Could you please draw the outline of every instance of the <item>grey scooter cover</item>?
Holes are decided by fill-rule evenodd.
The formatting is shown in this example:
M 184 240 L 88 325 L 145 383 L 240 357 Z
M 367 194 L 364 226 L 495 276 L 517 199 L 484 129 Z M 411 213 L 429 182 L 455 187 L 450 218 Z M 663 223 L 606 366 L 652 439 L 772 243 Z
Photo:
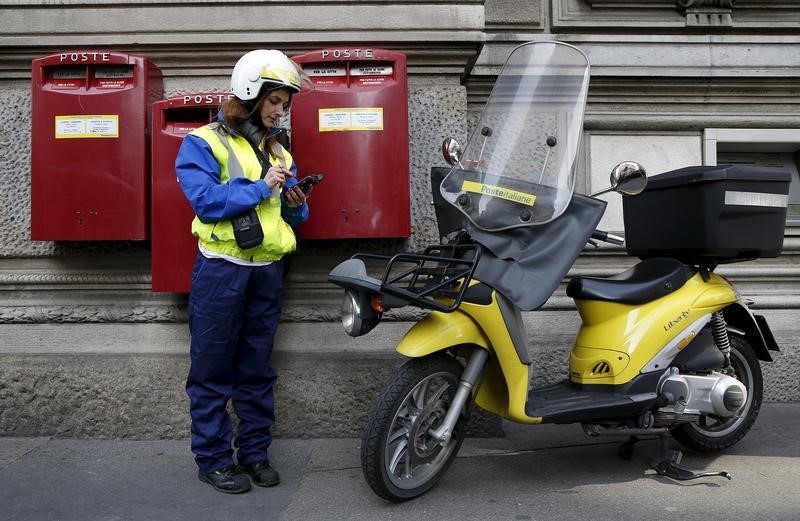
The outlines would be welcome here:
M 560 217 L 543 225 L 520 228 L 499 232 L 486 232 L 466 222 L 466 232 L 487 251 L 481 256 L 473 277 L 497 290 L 523 311 L 535 310 L 544 304 L 557 288 L 585 246 L 603 215 L 607 203 L 601 200 L 574 193 L 570 204 Z
M 601 219 L 607 205 L 605 201 L 573 193 L 572 200 L 562 215 L 549 223 L 499 232 L 487 232 L 470 224 L 463 214 L 444 200 L 438 188 L 450 169 L 443 167 L 433 167 L 430 174 L 434 207 L 440 236 L 445 237 L 460 229 L 465 229 L 473 239 L 483 247 L 484 251 L 475 270 L 474 277 L 497 290 L 523 311 L 529 311 L 542 306 L 557 288 L 584 247 Z

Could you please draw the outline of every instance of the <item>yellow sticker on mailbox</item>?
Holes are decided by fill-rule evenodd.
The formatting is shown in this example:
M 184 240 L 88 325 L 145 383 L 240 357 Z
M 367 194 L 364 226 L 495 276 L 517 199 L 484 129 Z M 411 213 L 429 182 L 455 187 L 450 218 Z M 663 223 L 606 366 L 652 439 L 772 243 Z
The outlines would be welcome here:
M 462 190 L 468 192 L 491 196 L 500 198 L 529 206 L 533 206 L 536 198 L 535 194 L 530 194 L 500 187 L 495 185 L 491 185 L 470 181 L 463 181 L 462 186 Z
M 319 132 L 340 131 L 373 130 L 381 131 L 384 129 L 383 108 L 379 107 L 371 108 L 335 108 L 319 109 Z
M 55 139 L 78 138 L 119 138 L 119 115 L 64 115 L 62 116 L 55 116 Z

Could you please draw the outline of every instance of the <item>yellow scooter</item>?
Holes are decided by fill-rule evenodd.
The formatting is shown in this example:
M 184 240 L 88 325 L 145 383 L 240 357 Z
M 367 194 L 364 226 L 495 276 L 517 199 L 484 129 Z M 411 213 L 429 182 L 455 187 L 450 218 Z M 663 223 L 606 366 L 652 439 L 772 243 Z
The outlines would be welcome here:
M 522 424 L 581 423 L 587 435 L 631 435 L 631 441 L 622 448 L 628 452 L 639 434 L 662 436 L 664 459 L 655 466 L 660 474 L 681 480 L 717 475 L 731 478 L 726 472 L 693 472 L 678 466 L 679 452 L 668 445 L 668 436 L 695 450 L 716 452 L 741 440 L 756 421 L 762 398 L 762 378 L 759 361 L 771 361 L 770 352 L 779 350 L 764 318 L 752 313 L 730 282 L 712 271 L 718 264 L 779 255 L 782 243 L 790 174 L 770 167 L 691 167 L 648 178 L 639 164 L 625 161 L 612 171 L 610 188 L 622 193 L 628 252 L 644 260 L 612 278 L 575 277 L 566 287 L 583 320 L 570 355 L 567 379 L 560 383 L 539 388 L 530 378 L 531 359 L 521 313 L 539 308 L 554 292 L 588 241 L 597 240 L 621 243 L 621 238 L 595 229 L 607 205 L 601 199 L 572 193 L 589 77 L 588 59 L 578 48 L 558 42 L 534 42 L 515 48 L 502 70 L 476 128 L 463 150 L 454 140 L 446 140 L 441 149 L 451 168 L 433 168 L 431 179 L 442 243 L 420 252 L 388 256 L 359 254 L 332 269 L 328 280 L 346 289 L 341 318 L 346 332 L 354 337 L 370 332 L 389 309 L 412 305 L 431 311 L 398 342 L 396 350 L 410 359 L 392 375 L 376 400 L 363 434 L 361 457 L 365 478 L 377 495 L 397 502 L 417 497 L 433 487 L 452 462 L 464 439 L 466 422 L 473 407 Z M 380 274 L 369 275 L 367 266 L 383 264 Z

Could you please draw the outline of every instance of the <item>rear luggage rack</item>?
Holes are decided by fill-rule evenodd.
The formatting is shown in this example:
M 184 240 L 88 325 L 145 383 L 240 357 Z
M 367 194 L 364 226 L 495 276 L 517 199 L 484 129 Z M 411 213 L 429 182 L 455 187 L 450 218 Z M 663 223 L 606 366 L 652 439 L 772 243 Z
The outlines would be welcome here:
M 381 279 L 380 292 L 402 299 L 412 305 L 443 312 L 451 312 L 458 308 L 471 279 L 480 255 L 480 247 L 473 244 L 427 246 L 423 253 L 400 253 L 390 256 L 361 253 L 354 255 L 352 259 L 375 259 L 387 261 Z M 436 299 L 453 299 L 453 303 L 449 306 Z

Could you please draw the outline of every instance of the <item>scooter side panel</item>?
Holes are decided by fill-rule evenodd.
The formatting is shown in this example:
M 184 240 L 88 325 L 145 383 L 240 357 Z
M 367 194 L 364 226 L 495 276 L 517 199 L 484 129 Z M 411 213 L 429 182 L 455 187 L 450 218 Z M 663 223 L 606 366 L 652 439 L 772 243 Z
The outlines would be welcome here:
M 706 283 L 698 273 L 679 289 L 657 300 L 641 305 L 628 305 L 603 301 L 575 301 L 583 321 L 570 358 L 570 378 L 574 383 L 588 384 L 620 385 L 630 382 L 667 345 L 681 335 L 687 336 L 684 346 L 690 342 L 693 335 L 686 332 L 689 326 L 705 315 L 721 309 L 737 301 L 738 296 L 726 280 L 713 273 Z

